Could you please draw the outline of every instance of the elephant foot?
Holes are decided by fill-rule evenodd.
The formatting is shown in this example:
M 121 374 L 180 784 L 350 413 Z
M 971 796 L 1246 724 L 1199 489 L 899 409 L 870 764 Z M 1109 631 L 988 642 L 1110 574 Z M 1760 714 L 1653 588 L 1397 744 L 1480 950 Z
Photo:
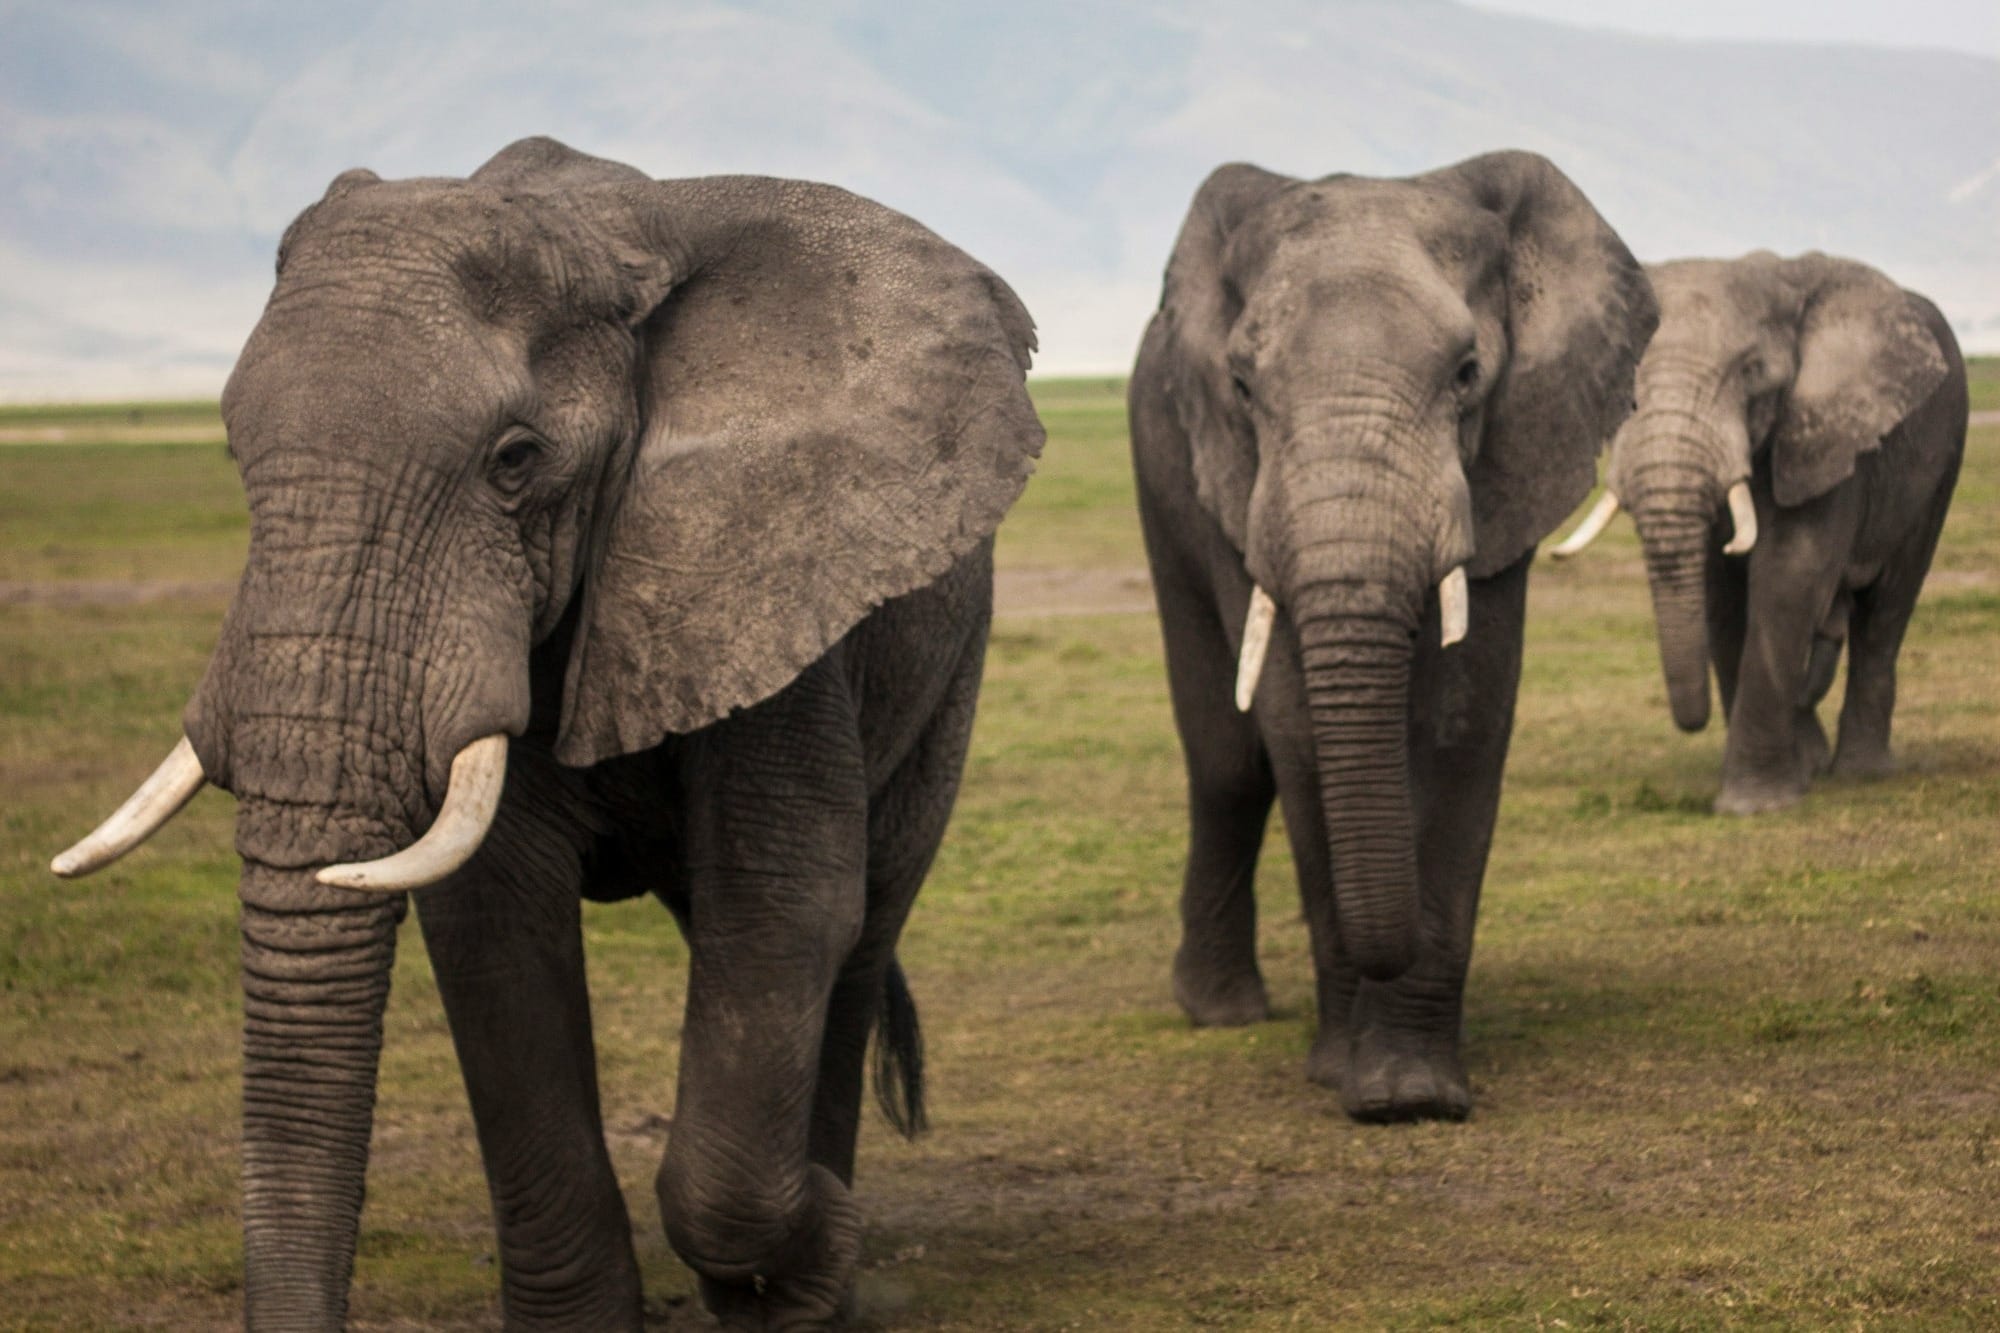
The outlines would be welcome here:
M 1253 965 L 1247 972 L 1190 964 L 1183 957 L 1176 960 L 1173 975 L 1174 998 L 1196 1027 L 1233 1027 L 1262 1022 L 1269 1018 L 1268 998 L 1263 980 Z
M 1803 798 L 1806 789 L 1804 783 L 1770 783 L 1740 779 L 1727 782 L 1712 806 L 1714 813 L 1732 815 L 1753 815 L 1781 810 L 1797 804 Z
M 1308 1061 L 1308 1075 L 1314 1082 L 1339 1089 L 1347 1116 L 1361 1123 L 1397 1123 L 1430 1120 L 1464 1121 L 1473 1108 L 1470 1087 L 1460 1059 L 1450 1043 L 1379 1031 L 1363 1036 L 1337 1053 L 1331 1042 L 1316 1042 Z
M 724 1329 L 768 1331 L 840 1328 L 851 1320 L 854 1312 L 854 1280 L 860 1258 L 861 1222 L 859 1209 L 844 1185 L 828 1169 L 815 1165 L 809 1168 L 818 1205 L 807 1228 L 768 1263 L 758 1264 L 748 1276 L 699 1274 L 702 1302 Z

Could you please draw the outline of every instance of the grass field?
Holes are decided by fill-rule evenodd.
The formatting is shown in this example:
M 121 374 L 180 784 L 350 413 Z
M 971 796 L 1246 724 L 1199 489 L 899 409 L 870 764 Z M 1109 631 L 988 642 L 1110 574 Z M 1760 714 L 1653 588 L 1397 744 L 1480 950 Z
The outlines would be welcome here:
M 1006 616 L 996 625 L 978 733 L 956 820 L 903 948 L 930 1040 L 933 1133 L 907 1146 L 871 1118 L 862 1146 L 865 1323 L 893 1329 L 1462 1328 L 1992 1328 L 2000 1320 L 2000 722 L 1992 671 L 2000 631 L 2000 427 L 1977 428 L 1943 547 L 1903 658 L 1899 777 L 1876 785 L 1823 785 L 1797 810 L 1748 822 L 1709 818 L 1722 737 L 1676 734 L 1666 712 L 1634 537 L 1622 522 L 1584 559 L 1535 571 L 1526 679 L 1468 999 L 1467 1054 L 1479 1107 L 1464 1126 L 1358 1127 L 1301 1074 L 1311 1025 L 1309 957 L 1281 837 L 1273 836 L 1261 886 L 1264 964 L 1279 1016 L 1241 1031 L 1190 1031 L 1167 995 L 1183 834 L 1179 761 L 1149 615 Z M 212 1327 L 236 1317 L 241 1277 L 236 1182 L 238 1004 L 229 798 L 208 792 L 152 844 L 91 881 L 56 882 L 45 861 L 126 793 L 173 740 L 244 546 L 240 496 L 217 442 L 143 445 L 0 447 L 0 585 L 184 579 L 182 594 L 150 601 L 38 595 L 0 610 L 0 1327 Z M 435 989 L 413 932 L 398 961 L 353 1307 L 360 1328 L 476 1328 L 498 1320 L 487 1196 Z M 694 1327 L 690 1277 L 665 1247 L 650 1190 L 670 1114 L 685 953 L 664 911 L 643 901 L 585 910 L 608 1121 L 660 1327 Z M 1051 434 L 1046 463 L 1000 540 L 1006 568 L 1138 567 L 1119 384 L 1070 380 L 1036 387 Z M 62 423 L 113 437 L 131 418 L 122 408 Z M 1985 406 L 2000 405 L 2000 370 L 1979 368 Z

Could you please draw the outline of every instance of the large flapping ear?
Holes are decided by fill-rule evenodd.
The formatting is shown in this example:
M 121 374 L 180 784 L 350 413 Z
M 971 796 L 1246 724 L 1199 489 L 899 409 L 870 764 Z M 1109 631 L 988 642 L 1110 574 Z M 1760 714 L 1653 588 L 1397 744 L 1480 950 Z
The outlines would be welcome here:
M 1586 497 L 1595 480 L 1595 457 L 1633 408 L 1635 369 L 1659 319 L 1656 301 L 1640 265 L 1579 189 L 1545 157 L 1512 150 L 1477 157 L 1417 179 L 1459 193 L 1502 218 L 1510 237 L 1506 267 L 1508 364 L 1486 404 L 1483 440 L 1468 477 L 1473 499 L 1476 550 L 1467 573 L 1480 578 L 1503 569 L 1555 528 Z
M 1034 342 L 1032 320 L 1002 279 L 908 218 L 834 187 L 767 178 L 727 177 L 658 182 L 540 140 L 504 152 L 480 177 L 515 188 L 561 192 L 608 246 L 630 290 L 625 306 L 640 340 L 641 437 L 588 577 L 568 678 L 556 754 L 574 766 L 644 749 L 774 695 L 881 602 L 928 585 L 992 532 L 1025 484 L 1044 437 L 1023 382 Z
M 1229 334 L 1241 307 L 1240 295 L 1229 286 L 1223 267 L 1228 240 L 1243 219 L 1296 180 L 1237 162 L 1217 168 L 1197 191 L 1170 258 L 1165 277 L 1160 313 L 1167 332 L 1168 390 L 1191 447 L 1198 497 L 1239 550 L 1245 546 L 1249 502 L 1257 471 L 1254 439 L 1234 396 L 1225 355 Z
M 1945 357 L 1915 301 L 1889 278 L 1867 265 L 1814 253 L 1786 262 L 1787 278 L 1802 290 L 1797 373 L 1781 406 L 1772 437 L 1773 494 L 1779 505 L 1800 505 L 1853 474 L 1858 456 L 1879 447 L 1884 437 L 1931 396 L 1949 372 Z

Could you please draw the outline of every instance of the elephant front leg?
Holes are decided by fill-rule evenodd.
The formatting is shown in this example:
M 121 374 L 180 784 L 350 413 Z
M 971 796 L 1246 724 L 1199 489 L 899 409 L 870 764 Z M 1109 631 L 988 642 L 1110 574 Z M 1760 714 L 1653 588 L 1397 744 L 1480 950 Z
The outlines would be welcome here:
M 578 853 L 567 831 L 548 818 L 556 781 L 515 746 L 501 815 L 477 857 L 457 875 L 417 895 L 419 916 L 472 1105 L 495 1214 L 503 1284 L 502 1307 L 507 1328 L 637 1329 L 642 1325 L 641 1286 L 624 1201 L 604 1143 L 580 931 Z
M 1472 951 L 1477 911 L 1497 810 L 1519 679 L 1528 564 L 1526 560 L 1472 587 L 1470 629 L 1464 642 L 1452 648 L 1420 655 L 1411 697 L 1432 702 L 1412 712 L 1412 772 L 1419 827 L 1418 864 L 1423 936 L 1416 965 L 1392 982 L 1358 981 L 1347 1026 L 1349 1049 L 1341 1088 L 1344 1110 L 1357 1121 L 1464 1120 L 1473 1104 L 1460 1050 L 1465 982 Z
M 860 1213 L 838 1173 L 811 1157 L 811 1127 L 831 996 L 861 936 L 865 910 L 867 801 L 853 716 L 827 671 L 815 669 L 775 699 L 712 728 L 696 741 L 682 788 L 690 793 L 687 835 L 689 974 L 677 1106 L 656 1190 L 669 1241 L 700 1278 L 704 1302 L 727 1327 L 826 1326 L 844 1314 L 860 1252 Z
M 1163 569 L 1157 589 L 1166 644 L 1170 689 L 1187 772 L 1190 839 L 1180 898 L 1182 933 L 1172 968 L 1174 999 L 1197 1026 L 1237 1026 L 1268 1017 L 1267 993 L 1257 960 L 1255 872 L 1276 788 L 1254 715 L 1235 709 L 1236 657 L 1217 614 L 1233 614 L 1240 625 L 1250 593 L 1247 579 L 1219 610 Z
M 1839 559 L 1828 556 L 1829 541 L 1778 529 L 1768 535 L 1750 559 L 1748 622 L 1725 746 L 1722 789 L 1713 806 L 1718 813 L 1747 814 L 1786 808 L 1802 798 L 1826 753 L 1826 740 L 1812 704 L 1816 673 L 1830 683 L 1839 644 L 1816 645 L 1815 636 L 1836 596 L 1840 570 Z

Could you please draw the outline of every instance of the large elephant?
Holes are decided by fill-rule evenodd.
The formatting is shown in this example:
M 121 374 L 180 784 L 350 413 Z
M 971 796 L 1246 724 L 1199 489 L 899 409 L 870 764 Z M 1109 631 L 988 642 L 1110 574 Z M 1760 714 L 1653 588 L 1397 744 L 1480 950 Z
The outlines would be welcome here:
M 249 561 L 175 753 L 127 807 L 55 866 L 81 874 L 130 849 L 206 780 L 236 794 L 245 1015 L 243 1128 L 246 1309 L 251 1328 L 334 1328 L 345 1316 L 396 927 L 413 894 L 468 1088 L 493 1197 L 509 1326 L 639 1327 L 642 1301 L 627 1216 L 601 1133 L 578 901 L 656 892 L 679 918 L 691 955 L 676 1116 L 655 1185 L 668 1235 L 726 1322 L 787 1327 L 835 1319 L 856 1270 L 860 1223 L 849 1191 L 869 1032 L 882 1014 L 905 1122 L 921 1115 L 913 1015 L 892 951 L 953 804 L 975 703 L 991 606 L 991 534 L 1030 473 L 1044 437 L 1022 383 L 1033 341 L 1031 318 L 1000 278 L 907 218 L 827 185 L 749 177 L 659 181 L 542 138 L 512 144 L 469 178 L 388 181 L 346 172 L 284 235 L 275 289 L 226 389 L 223 413 L 252 514 Z
M 1831 686 L 1843 642 L 1850 641 L 1848 680 L 1832 768 L 1860 776 L 1888 772 L 1897 655 L 1944 521 L 1964 448 L 1969 405 L 1964 363 L 1949 325 L 1930 302 L 1861 263 L 1814 253 L 1788 259 L 1762 251 L 1734 260 L 1688 259 L 1647 268 L 1661 305 L 1661 324 L 1638 370 L 1638 408 L 1613 440 L 1604 495 L 1575 534 L 1551 553 L 1567 557 L 1594 537 L 1622 505 L 1633 514 L 1644 550 L 1672 716 L 1684 731 L 1702 730 L 1710 715 L 1708 665 L 1713 660 L 1728 729 L 1718 812 L 1755 813 L 1794 804 L 1830 756 L 1815 708 Z
M 1249 1023 L 1268 1013 L 1256 956 L 1253 874 L 1274 796 L 1282 802 L 1310 933 L 1320 1022 L 1307 1073 L 1340 1090 L 1349 1115 L 1368 1120 L 1465 1117 L 1471 1098 L 1458 1050 L 1464 982 L 1518 684 L 1528 566 L 1534 546 L 1591 488 L 1597 453 L 1631 405 L 1633 371 L 1657 315 L 1642 269 L 1571 181 L 1539 155 L 1503 151 L 1410 179 L 1293 179 L 1243 164 L 1220 167 L 1198 191 L 1177 242 L 1131 383 L 1132 440 L 1142 515 L 1189 783 L 1191 834 L 1173 979 L 1179 1002 L 1197 1024 Z

